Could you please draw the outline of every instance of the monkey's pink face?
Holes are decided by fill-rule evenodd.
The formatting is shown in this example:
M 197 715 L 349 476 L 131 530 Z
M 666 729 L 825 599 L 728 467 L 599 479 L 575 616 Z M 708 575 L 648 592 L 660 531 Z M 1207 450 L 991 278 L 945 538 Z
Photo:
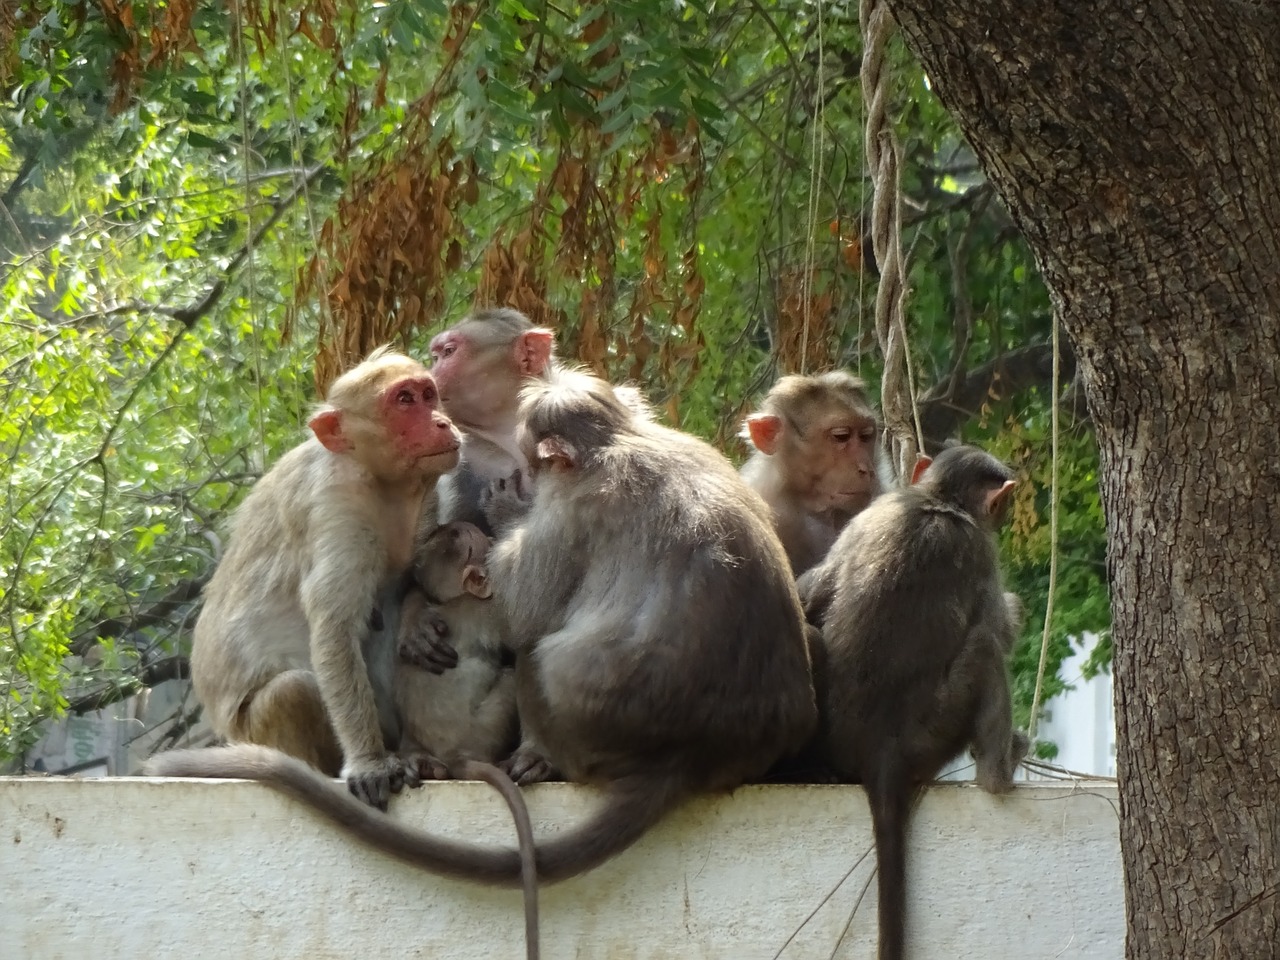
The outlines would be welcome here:
M 393 383 L 384 391 L 381 402 L 383 423 L 398 457 L 413 463 L 428 461 L 442 472 L 457 464 L 460 435 L 447 416 L 438 409 L 439 399 L 435 381 L 430 375 L 403 378 Z
M 431 373 L 439 387 L 441 402 L 449 415 L 465 429 L 492 427 L 502 412 L 513 406 L 520 387 L 520 378 L 506 349 L 479 349 L 470 337 L 460 331 L 444 331 L 432 340 L 429 349 L 433 359 Z
M 864 508 L 878 491 L 878 478 L 876 472 L 876 444 L 878 437 L 878 424 L 872 419 L 844 420 L 819 425 L 820 434 L 813 446 L 813 457 L 809 467 L 812 480 L 805 506 L 813 512 L 839 511 L 856 512 Z

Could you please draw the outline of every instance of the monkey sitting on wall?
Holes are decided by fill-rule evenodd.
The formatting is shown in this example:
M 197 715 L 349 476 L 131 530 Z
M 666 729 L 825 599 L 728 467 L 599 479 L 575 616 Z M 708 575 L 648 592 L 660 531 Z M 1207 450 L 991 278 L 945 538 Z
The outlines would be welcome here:
M 495 762 L 505 758 L 515 745 L 517 731 L 514 656 L 503 644 L 502 613 L 490 598 L 492 591 L 484 564 L 491 543 L 481 530 L 468 522 L 453 522 L 438 527 L 419 547 L 413 574 L 414 582 L 401 610 L 401 646 L 416 647 L 415 633 L 426 630 L 429 643 L 436 633 L 435 617 L 444 621 L 451 644 L 458 655 L 457 666 L 441 675 L 401 662 L 394 681 L 394 696 L 401 722 L 400 754 L 411 782 L 460 776 L 460 764 L 467 760 Z
M 1011 789 L 1013 772 L 1028 746 L 1026 737 L 1012 730 L 1011 704 L 1004 659 L 1013 644 L 1021 604 L 1003 592 L 994 534 L 1005 516 L 1014 482 L 1012 470 L 976 447 L 956 446 L 917 466 L 917 484 L 881 496 L 847 525 L 823 562 L 802 577 L 798 585 L 809 621 L 820 627 L 824 652 L 817 684 L 822 722 L 818 748 L 823 760 L 842 780 L 864 784 L 872 814 L 878 863 L 880 960 L 900 960 L 903 954 L 905 899 L 905 833 L 913 792 L 968 746 L 976 759 L 978 785 L 995 794 Z
M 439 408 L 436 384 L 421 363 L 383 348 L 333 382 L 324 403 L 308 422 L 314 436 L 285 455 L 252 489 L 234 516 L 228 548 L 204 593 L 204 604 L 195 626 L 191 663 L 194 688 L 216 733 L 231 741 L 264 744 L 291 754 L 331 776 L 342 773 L 354 794 L 380 808 L 403 782 L 402 762 L 387 750 L 388 731 L 366 660 L 377 621 L 379 597 L 388 595 L 410 564 L 419 512 L 438 478 L 457 464 L 460 436 Z
M 550 883 L 582 873 L 627 848 L 674 807 L 696 793 L 729 790 L 760 776 L 781 757 L 800 748 L 812 735 L 817 718 L 800 598 L 764 502 L 743 483 L 725 457 L 701 440 L 657 424 L 623 400 L 606 382 L 579 372 L 561 371 L 524 392 L 519 441 L 534 474 L 532 504 L 488 556 L 493 588 L 517 648 L 517 692 L 526 758 L 539 755 L 571 779 L 598 785 L 601 807 L 581 823 L 536 844 L 537 874 Z M 301 799 L 370 844 L 419 866 L 477 881 L 507 885 L 521 881 L 521 861 L 516 849 L 456 842 L 397 823 L 357 803 L 312 770 L 270 750 L 229 747 L 158 755 L 152 772 L 170 775 L 255 778 Z
M 862 380 L 840 370 L 818 375 L 793 375 L 781 377 L 764 397 L 759 410 L 745 418 L 744 433 L 756 450 L 741 469 L 742 478 L 770 504 L 776 529 L 797 577 L 823 559 L 845 524 L 884 490 L 883 469 L 878 456 L 879 420 Z

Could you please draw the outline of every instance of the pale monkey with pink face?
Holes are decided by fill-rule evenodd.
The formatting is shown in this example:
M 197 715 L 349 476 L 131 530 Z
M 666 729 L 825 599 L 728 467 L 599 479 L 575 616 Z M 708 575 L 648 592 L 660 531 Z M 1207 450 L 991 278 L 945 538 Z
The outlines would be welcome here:
M 757 450 L 741 469 L 742 478 L 769 504 L 775 527 L 797 577 L 822 560 L 846 523 L 886 489 L 885 470 L 878 457 L 879 421 L 863 381 L 841 370 L 818 375 L 793 375 L 781 377 L 765 397 L 758 411 L 746 417 L 743 433 Z

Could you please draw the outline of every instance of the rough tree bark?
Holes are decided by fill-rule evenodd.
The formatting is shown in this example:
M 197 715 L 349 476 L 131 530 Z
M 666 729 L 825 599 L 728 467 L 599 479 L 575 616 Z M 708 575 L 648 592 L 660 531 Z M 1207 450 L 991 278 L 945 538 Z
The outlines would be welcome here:
M 1100 446 L 1114 620 L 1114 666 L 1129 958 L 1280 958 L 1280 382 L 1280 7 L 1267 2 L 1175 0 L 1131 4 L 1059 0 L 890 0 L 895 17 L 944 104 L 955 116 L 1036 253 L 1080 366 Z

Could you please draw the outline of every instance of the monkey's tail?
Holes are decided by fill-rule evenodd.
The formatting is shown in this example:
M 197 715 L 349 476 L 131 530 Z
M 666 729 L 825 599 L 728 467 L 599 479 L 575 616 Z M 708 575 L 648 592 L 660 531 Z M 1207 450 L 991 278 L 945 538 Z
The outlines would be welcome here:
M 492 764 L 468 759 L 459 764 L 458 772 L 463 778 L 481 780 L 497 789 L 506 801 L 514 820 L 520 856 L 525 918 L 526 960 L 540 960 L 538 884 L 536 861 L 536 848 L 531 821 L 522 792 L 506 773 Z
M 645 776 L 624 777 L 610 783 L 604 788 L 605 800 L 586 822 L 539 844 L 537 851 L 538 876 L 547 882 L 557 882 L 585 872 L 601 864 L 630 846 L 687 796 L 689 791 L 683 779 L 677 776 L 661 773 Z
M 878 869 L 878 916 L 879 938 L 878 960 L 902 960 L 904 952 L 905 926 L 905 835 L 911 800 L 911 789 L 905 778 L 890 760 L 882 766 L 877 775 L 864 781 L 872 817 Z
M 519 852 L 514 849 L 457 842 L 405 826 L 351 796 L 349 792 L 302 761 L 274 749 L 252 744 L 235 744 L 230 746 L 170 751 L 156 755 L 144 765 L 144 773 L 153 776 L 259 780 L 304 803 L 370 845 L 415 866 L 462 879 L 504 886 L 520 885 L 523 877 Z
M 303 802 L 370 845 L 415 866 L 462 879 L 502 886 L 520 886 L 524 875 L 519 850 L 457 842 L 400 824 L 364 803 L 302 761 L 271 748 L 246 743 L 231 746 L 162 752 L 147 762 L 143 772 L 153 776 L 259 780 Z M 584 873 L 627 848 L 689 793 L 680 777 L 660 775 L 622 778 L 606 786 L 604 804 L 585 822 L 536 847 L 536 872 L 541 881 L 553 883 Z

